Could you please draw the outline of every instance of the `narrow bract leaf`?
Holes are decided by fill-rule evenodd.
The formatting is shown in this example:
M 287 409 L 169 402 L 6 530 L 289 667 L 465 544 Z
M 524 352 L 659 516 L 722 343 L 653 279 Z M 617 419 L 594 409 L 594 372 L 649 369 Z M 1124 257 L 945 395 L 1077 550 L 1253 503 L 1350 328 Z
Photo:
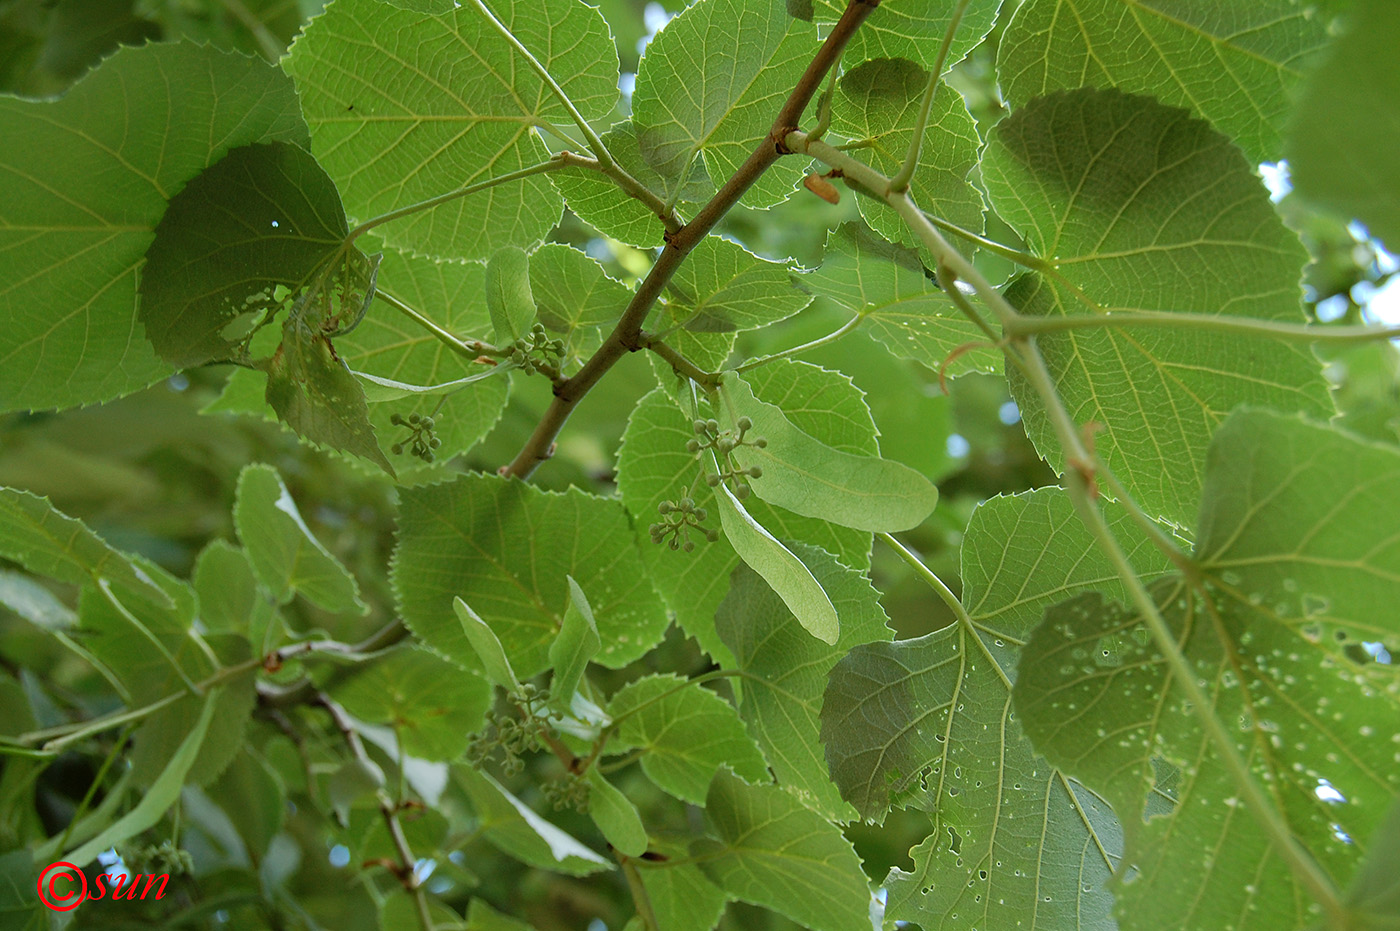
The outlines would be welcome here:
M 1009 286 L 1005 296 L 1023 314 L 1039 316 L 1100 315 L 1118 310 L 1144 310 L 1304 322 L 1299 281 L 1307 255 L 1296 235 L 1284 225 L 1254 170 L 1231 141 L 1182 110 L 1118 92 L 1084 89 L 1038 98 L 999 123 L 991 135 L 981 170 L 995 209 L 1054 270 L 1024 275 Z M 1235 336 L 1182 328 L 1122 328 L 1107 326 L 1038 335 L 1037 342 L 1063 400 L 1080 424 L 1098 423 L 1095 452 L 1148 511 L 1187 527 L 1195 517 L 1206 447 L 1225 414 L 1244 402 L 1327 417 L 1333 408 L 1319 362 L 1307 345 L 1251 335 Z M 1008 372 L 1030 438 L 1058 470 L 1067 466 L 1042 403 L 1018 370 Z
M 772 909 L 816 931 L 849 931 L 869 925 L 871 894 L 858 856 L 837 827 L 803 806 L 795 797 L 774 785 L 750 785 L 726 770 L 720 770 L 711 784 L 705 804 L 706 817 L 719 839 L 692 843 L 692 853 L 700 858 L 699 867 L 712 882 L 737 899 Z
M 549 661 L 554 670 L 551 688 L 553 700 L 567 704 L 578 687 L 587 665 L 598 652 L 601 646 L 596 622 L 585 595 L 573 578 L 568 577 L 569 600 L 564 612 L 559 634 L 549 648 Z
M 509 246 L 496 251 L 488 262 L 486 272 L 486 301 L 498 345 L 504 348 L 527 334 L 536 317 L 536 308 L 530 285 L 529 257 L 519 247 Z
M 155 825 L 178 799 L 187 773 L 198 754 L 215 711 L 222 689 L 215 688 L 204 699 L 196 722 L 158 777 L 130 811 L 86 843 L 64 855 L 64 860 L 80 868 L 85 867 L 102 852 L 135 836 Z
M 739 711 L 752 736 L 761 746 L 780 785 L 797 796 L 809 808 L 834 821 L 851 821 L 859 816 L 834 786 L 823 751 L 819 727 L 829 672 L 842 657 L 860 645 L 893 637 L 877 593 L 866 574 L 844 567 L 830 555 L 810 546 L 794 547 L 827 592 L 841 620 L 841 634 L 835 645 L 827 645 L 809 635 L 774 591 L 752 570 L 742 565 L 734 571 L 729 591 L 715 614 L 714 628 L 735 656 L 733 666 L 743 672 Z
M 239 145 L 276 140 L 305 146 L 308 138 L 292 84 L 276 66 L 235 53 L 182 41 L 119 49 L 59 100 L 0 99 L 0 138 L 7 140 L 0 155 L 0 253 L 5 256 L 5 287 L 0 293 L 0 410 L 37 409 L 95 403 L 130 393 L 167 376 L 169 369 L 152 350 L 136 321 L 137 271 L 168 202 L 189 179 Z
M 1019 6 L 1000 43 L 998 65 L 1001 84 L 1013 109 L 1054 90 L 1091 86 L 1152 95 L 1165 104 L 1192 108 L 1242 147 L 1252 164 L 1278 160 L 1280 136 L 1292 94 L 1310 58 L 1327 40 L 1327 17 L 1294 0 L 1232 0 L 1188 5 L 1167 0 L 1031 0 Z
M 839 619 L 827 596 L 805 565 L 752 517 L 724 483 L 716 489 L 714 500 L 726 538 L 742 560 L 764 578 L 803 626 L 814 636 L 828 643 L 835 643 L 839 632 Z
M 452 605 L 468 641 L 491 680 L 512 695 L 520 694 L 522 690 L 500 641 L 484 620 L 472 610 L 468 604 L 459 597 L 454 597 Z
M 589 814 L 604 836 L 612 846 L 627 856 L 638 857 L 647 851 L 649 844 L 647 833 L 634 805 L 600 773 L 597 767 L 591 767 L 587 772 L 587 780 L 590 788 L 589 803 Z
M 369 609 L 360 599 L 356 580 L 310 531 L 277 471 L 270 465 L 257 464 L 246 467 L 240 474 L 233 514 L 236 528 L 258 579 L 280 603 L 287 603 L 297 592 L 329 612 L 363 614 Z
M 793 426 L 778 407 L 758 401 L 742 378 L 729 373 L 721 384 L 737 416 L 747 416 L 752 422 L 749 438 L 764 437 L 767 445 L 739 445 L 732 454 L 742 468 L 761 468 L 761 475 L 745 479 L 757 496 L 768 502 L 798 513 L 862 530 L 889 532 L 909 529 L 923 523 L 937 503 L 938 488 L 914 470 L 902 464 L 877 457 L 852 455 L 829 447 Z

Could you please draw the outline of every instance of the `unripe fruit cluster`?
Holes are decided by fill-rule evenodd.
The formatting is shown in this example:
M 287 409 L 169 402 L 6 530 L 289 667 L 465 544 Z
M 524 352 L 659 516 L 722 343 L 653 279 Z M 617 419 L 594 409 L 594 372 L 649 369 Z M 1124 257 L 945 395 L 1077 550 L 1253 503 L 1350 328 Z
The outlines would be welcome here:
M 434 451 L 440 448 L 442 443 L 435 433 L 435 422 L 433 417 L 414 413 L 405 418 L 402 414 L 395 413 L 390 416 L 390 422 L 395 426 L 407 427 L 411 432 L 406 439 L 392 445 L 391 452 L 395 455 L 402 455 L 407 448 L 413 456 L 431 464 L 435 459 Z
M 564 340 L 556 338 L 550 338 L 543 324 L 536 323 L 528 335 L 518 339 L 504 350 L 506 358 L 516 360 L 521 370 L 527 374 L 532 374 L 543 369 L 555 369 L 564 355 Z
M 692 552 L 696 545 L 689 538 L 689 529 L 692 528 L 703 535 L 708 542 L 715 542 L 719 535 L 717 531 L 700 526 L 709 517 L 706 508 L 696 506 L 694 500 L 687 496 L 675 501 L 663 501 L 658 504 L 658 511 L 663 520 L 650 525 L 649 530 L 653 543 L 660 544 L 668 541 L 671 549 Z

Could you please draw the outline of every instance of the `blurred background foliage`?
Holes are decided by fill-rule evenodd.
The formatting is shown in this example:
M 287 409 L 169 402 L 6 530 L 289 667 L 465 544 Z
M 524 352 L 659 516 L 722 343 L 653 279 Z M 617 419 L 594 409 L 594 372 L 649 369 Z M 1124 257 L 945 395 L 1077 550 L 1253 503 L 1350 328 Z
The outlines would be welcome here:
M 284 609 L 289 628 L 354 643 L 393 619 L 387 573 L 395 522 L 395 489 L 360 463 L 305 447 L 275 422 L 243 415 L 199 413 L 217 399 L 232 369 L 217 366 L 192 371 L 120 401 L 89 409 L 0 417 L 0 483 L 41 494 L 118 546 L 186 578 L 209 541 L 234 538 L 230 510 L 239 469 L 252 461 L 276 466 L 315 535 L 356 574 L 371 610 L 364 618 L 331 617 L 300 600 Z M 209 791 L 186 789 L 183 825 L 164 823 L 149 833 L 151 845 L 122 852 L 129 861 L 161 853 L 156 839 L 177 834 L 194 859 L 194 872 L 176 883 L 176 919 L 187 927 L 325 927 L 342 931 L 417 926 L 400 895 L 381 917 L 373 876 L 348 887 L 338 873 L 391 852 L 376 811 L 355 807 L 342 827 L 309 800 L 323 797 L 341 753 L 337 741 L 295 743 L 283 732 L 323 733 L 319 719 L 289 729 L 266 717 L 249 732 L 246 758 Z M 988 496 L 1031 489 L 1055 480 L 1027 440 L 1002 377 L 972 375 L 942 383 L 937 372 L 897 359 L 859 332 L 802 357 L 849 374 L 864 392 L 882 433 L 882 451 L 937 480 L 942 500 L 931 519 L 904 537 L 956 591 L 961 533 L 973 508 Z M 119 45 L 185 38 L 276 60 L 322 0 L 0 0 L 0 91 L 30 97 L 58 95 Z M 407 820 L 413 848 L 453 852 L 433 862 L 430 889 L 459 906 L 475 896 L 521 916 L 541 930 L 622 925 L 633 908 L 622 878 L 584 881 L 533 869 L 473 838 L 474 817 L 461 789 L 449 785 L 438 808 Z M 1288 195 L 1285 171 L 1263 167 L 1282 213 L 1313 254 L 1305 281 L 1307 308 L 1317 322 L 1347 324 L 1377 319 L 1374 301 L 1397 272 L 1397 263 L 1355 225 L 1310 211 Z M 68 710 L 94 717 L 117 706 L 101 677 L 33 623 L 0 606 L 0 718 L 21 729 L 58 722 Z M 534 478 L 543 487 L 611 493 L 617 447 L 635 401 L 658 383 L 651 361 L 640 353 L 623 360 L 584 401 L 561 437 L 557 455 Z M 41 769 L 0 763 L 0 810 L 60 831 L 125 733 L 116 732 Z M 1391 343 L 1371 343 L 1328 354 L 1342 422 L 1364 436 L 1393 443 L 1400 439 L 1400 354 Z M 851 196 L 835 206 L 803 192 L 773 211 L 734 210 L 719 230 L 761 254 L 812 268 L 821 262 L 821 231 L 857 216 Z M 544 379 L 516 379 L 509 406 L 493 432 L 468 455 L 429 473 L 496 469 L 515 455 L 551 398 Z M 950 614 L 887 548 L 876 547 L 873 573 L 899 638 L 918 636 L 951 623 Z M 627 91 L 646 40 L 682 5 L 678 0 L 599 0 L 616 36 Z M 927 818 L 894 810 L 878 832 L 855 823 L 848 831 L 875 882 L 893 866 L 913 869 L 905 851 L 923 838 Z M 567 213 L 551 238 L 585 250 L 622 281 L 636 282 L 648 269 L 651 256 L 610 240 Z M 737 351 L 748 357 L 796 345 L 833 331 L 845 315 L 820 299 L 796 318 L 744 336 Z M 1006 112 L 993 82 L 994 32 L 949 78 L 985 131 Z M 709 663 L 697 647 L 674 629 L 664 644 L 630 669 L 597 672 L 607 692 L 647 672 L 700 673 Z M 698 830 L 697 813 L 623 770 L 616 779 L 652 825 L 673 824 L 679 834 Z M 170 919 L 169 899 L 154 905 L 92 903 L 83 909 L 83 927 L 149 927 L 157 914 Z M 538 790 L 560 765 L 548 754 L 533 757 L 508 786 L 539 811 L 551 810 Z M 793 927 L 772 912 L 732 904 L 721 927 L 759 931 Z M 597 839 L 588 817 L 566 810 L 549 816 L 578 837 Z M 1012 270 L 995 257 L 978 257 L 986 275 L 1003 281 Z M 988 235 L 1013 243 L 1016 237 L 996 216 L 987 216 Z M 271 845 L 239 844 L 239 838 L 271 830 L 285 817 Z M 0 851 L 22 833 L 20 824 L 0 820 Z M 30 707 L 38 721 L 16 721 L 10 710 Z M 36 800 L 31 808 L 11 804 L 31 790 Z M 72 603 L 73 593 L 54 587 L 59 602 Z M 18 682 L 28 707 L 11 693 Z

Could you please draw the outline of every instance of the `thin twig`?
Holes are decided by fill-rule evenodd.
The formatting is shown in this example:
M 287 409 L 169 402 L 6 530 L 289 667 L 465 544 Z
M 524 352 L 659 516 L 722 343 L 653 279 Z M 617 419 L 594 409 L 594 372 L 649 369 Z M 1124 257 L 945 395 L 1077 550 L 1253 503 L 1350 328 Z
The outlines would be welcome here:
M 735 372 L 742 373 L 781 359 L 793 357 L 836 341 L 856 329 L 865 318 L 864 313 L 858 313 L 832 332 L 803 344 L 749 361 L 735 368 Z
M 718 374 L 705 372 L 660 338 L 644 332 L 639 337 L 641 347 L 650 350 L 670 365 L 674 371 L 703 385 L 713 386 L 718 384 Z
M 876 7 L 876 0 L 848 0 L 848 5 L 782 107 L 769 134 L 691 221 L 667 239 L 666 246 L 633 296 L 611 334 L 577 374 L 555 388 L 555 398 L 514 460 L 500 470 L 502 474 L 526 478 L 551 455 L 555 440 L 578 403 L 624 354 L 641 349 L 640 338 L 645 320 L 670 279 L 688 255 L 751 186 L 782 155 L 792 151 L 783 144 L 854 32 Z

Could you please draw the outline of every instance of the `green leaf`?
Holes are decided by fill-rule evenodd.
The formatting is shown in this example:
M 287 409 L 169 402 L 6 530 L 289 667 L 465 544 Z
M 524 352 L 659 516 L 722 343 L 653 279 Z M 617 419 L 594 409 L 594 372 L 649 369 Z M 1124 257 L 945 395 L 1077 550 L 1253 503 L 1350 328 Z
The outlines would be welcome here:
M 497 371 L 494 367 L 470 362 L 451 351 L 429 331 L 383 301 L 379 301 L 357 328 L 335 340 L 339 356 L 364 382 L 366 374 L 406 384 L 428 387 L 461 381 L 460 388 L 443 397 L 432 392 L 390 400 L 388 394 L 365 385 L 370 419 L 383 450 L 407 439 L 405 429 L 390 422 L 394 413 L 406 418 L 412 413 L 435 418 L 434 434 L 442 443 L 434 456 L 441 462 L 472 448 L 497 424 L 510 392 L 509 380 L 498 375 L 467 383 L 462 380 Z M 383 253 L 375 290 L 417 310 L 443 329 L 463 339 L 490 340 L 491 324 L 485 301 L 485 268 L 480 263 L 438 261 L 390 249 Z M 417 460 L 399 458 L 398 470 L 406 473 Z
M 1080 90 L 1039 99 L 997 124 L 983 163 L 983 177 L 996 211 L 1023 234 L 1032 252 L 1054 262 L 1054 272 L 1021 276 L 1005 293 L 1010 302 L 1029 316 L 1074 316 L 1137 309 L 1303 322 L 1298 278 L 1307 255 L 1275 211 L 1261 182 L 1230 141 L 1184 112 L 1114 91 Z M 1250 335 L 1232 336 L 1191 330 L 1184 328 L 1099 327 L 1043 334 L 1037 340 L 1061 396 L 1079 424 L 1099 423 L 1096 452 L 1146 509 L 1185 526 L 1194 518 L 1208 440 L 1227 412 L 1244 402 L 1328 416 L 1333 409 L 1318 361 L 1307 346 Z M 1010 379 L 1030 437 L 1058 470 L 1066 465 L 1040 400 L 1018 371 Z
M 733 706 L 710 690 L 686 684 L 686 680 L 671 674 L 656 674 L 639 679 L 618 691 L 608 703 L 608 714 L 616 724 L 613 748 L 645 749 L 640 761 L 643 771 L 658 787 L 682 800 L 701 805 L 716 770 L 726 765 L 743 778 L 759 782 L 767 778 L 767 765 L 761 752 L 747 733 Z
M 274 648 L 281 631 L 281 623 L 276 613 L 275 603 L 259 585 L 247 552 L 224 541 L 216 539 L 210 542 L 197 557 L 192 582 L 199 601 L 201 622 L 211 631 L 238 633 L 247 637 L 259 656 Z
M 725 182 L 767 136 L 783 102 L 819 47 L 814 26 L 791 19 L 778 4 L 753 5 L 739 0 L 701 0 L 680 12 L 650 43 L 640 64 L 633 99 L 633 117 L 643 157 L 672 185 L 671 200 L 680 178 L 687 178 L 698 155 L 716 189 Z M 740 202 L 756 208 L 778 204 L 791 194 L 802 170 L 798 164 L 779 163 L 763 175 Z M 676 93 L 677 88 L 693 87 L 699 93 Z
M 828 234 L 822 266 L 802 276 L 799 285 L 861 317 L 861 328 L 897 356 L 915 361 L 951 377 L 973 371 L 994 372 L 1001 369 L 1001 353 L 987 344 L 986 335 L 953 306 L 935 283 L 916 252 L 881 239 L 859 224 L 847 223 Z
M 338 678 L 328 692 L 352 714 L 366 723 L 392 725 L 405 754 L 425 760 L 454 760 L 466 751 L 469 735 L 480 730 L 494 695 L 488 682 L 478 677 L 463 675 L 455 666 L 415 646 L 401 646 L 347 671 L 343 678 Z
M 233 515 L 238 533 L 257 578 L 279 602 L 285 604 L 297 593 L 329 612 L 363 614 L 369 609 L 361 600 L 355 579 L 309 530 L 276 469 L 268 465 L 256 464 L 245 467 L 239 477 Z
M 537 868 L 577 876 L 584 876 L 612 867 L 612 863 L 538 815 L 488 775 L 466 766 L 454 766 L 452 776 L 467 794 L 478 818 L 482 837 L 508 855 Z
M 583 677 L 587 665 L 600 650 L 601 643 L 596 622 L 585 595 L 573 578 L 568 577 L 569 599 L 564 611 L 559 633 L 549 648 L 549 662 L 553 670 L 551 689 L 555 701 L 567 705 Z
M 336 289 L 330 282 L 330 264 L 338 259 L 348 229 L 335 186 L 308 153 L 293 144 L 277 142 L 239 147 L 192 179 L 171 201 L 156 230 L 141 277 L 140 318 L 158 354 L 176 367 L 189 367 L 215 361 L 249 361 L 248 344 L 258 328 L 269 323 L 278 311 L 296 315 L 303 300 L 329 304 Z M 347 289 L 350 306 L 341 305 L 327 316 L 343 314 L 356 321 L 373 293 L 371 273 L 369 286 Z M 356 249 L 356 265 L 369 261 Z M 349 285 L 349 275 L 337 276 Z
M 620 504 L 571 489 L 565 493 L 548 493 L 518 481 L 473 474 L 445 484 L 403 490 L 392 579 L 404 621 L 433 649 L 459 664 L 474 664 L 474 654 L 451 607 L 453 597 L 467 592 L 474 608 L 500 639 L 517 674 L 528 679 L 547 667 L 547 651 L 561 626 L 568 599 L 568 576 L 575 578 L 593 608 L 603 646 L 595 661 L 612 669 L 636 660 L 659 641 L 667 623 L 663 606 L 650 585 L 636 549 L 635 538 Z
M 1199 580 L 1160 579 L 1151 592 L 1208 699 L 1256 780 L 1262 780 L 1289 829 L 1323 870 L 1345 885 L 1400 788 L 1393 734 L 1397 708 L 1392 668 L 1349 646 L 1359 640 L 1400 648 L 1400 630 L 1391 611 L 1400 559 L 1392 533 L 1394 504 L 1385 490 L 1400 474 L 1400 453 L 1353 439 L 1340 431 L 1265 412 L 1241 411 L 1228 418 L 1211 445 L 1195 559 Z M 1150 926 L 1137 918 L 1151 901 L 1152 927 L 1162 920 L 1214 927 L 1268 928 L 1308 923 L 1307 898 L 1259 825 L 1243 808 L 1239 790 L 1183 696 L 1137 612 L 1086 594 L 1050 610 L 1025 647 L 1015 694 L 1018 715 L 1040 750 L 1109 799 L 1128 829 L 1126 857 L 1139 866 L 1135 881 L 1116 885 L 1120 923 L 1126 928 Z M 1171 818 L 1141 819 L 1159 756 L 1182 770 Z M 1191 902 L 1212 901 L 1212 919 L 1193 912 Z M 1228 851 L 1228 856 L 1201 857 L 1202 851 Z
M 719 840 L 700 840 L 691 845 L 705 876 L 734 898 L 769 908 L 817 931 L 849 931 L 869 925 L 871 896 L 860 860 L 837 826 L 804 807 L 797 798 L 774 785 L 750 785 L 726 770 L 719 771 L 711 784 L 705 804 L 706 816 Z
M 305 439 L 356 455 L 375 463 L 393 477 L 395 471 L 381 451 L 369 420 L 364 391 L 344 361 L 340 359 L 322 327 L 321 318 L 307 319 L 307 315 L 293 313 L 284 324 L 282 342 L 275 355 L 260 366 L 268 373 L 265 400 L 285 423 Z
M 1387 815 L 1371 841 L 1367 858 L 1357 871 L 1346 897 L 1346 907 L 1353 914 L 1356 928 L 1378 930 L 1395 927 L 1400 919 L 1400 886 L 1392 866 L 1400 855 L 1400 800 L 1393 802 Z
M 892 635 L 878 597 L 866 574 L 845 568 L 827 554 L 811 547 L 797 549 L 829 595 L 841 619 L 841 635 L 834 647 L 811 638 L 779 598 L 755 573 L 743 566 L 735 571 L 728 594 L 719 607 L 714 626 L 736 658 L 736 668 L 744 673 L 740 711 L 749 731 L 762 747 L 780 784 L 800 797 L 807 806 L 833 820 L 851 821 L 857 813 L 843 801 L 830 779 L 819 733 L 819 718 L 829 670 L 851 649 L 867 642 L 889 640 Z
M 0 488 L 0 556 L 16 562 L 33 573 L 76 584 L 106 580 L 124 591 L 139 592 L 169 606 L 169 600 L 159 586 L 125 555 L 109 546 L 82 522 L 55 509 L 48 500 L 18 489 Z
M 5 180 L 0 190 L 0 254 L 6 255 L 7 279 L 0 306 L 6 325 L 0 340 L 0 410 L 37 409 L 94 403 L 127 394 L 165 377 L 169 372 L 144 339 L 136 322 L 137 271 L 170 197 L 187 181 L 234 147 L 274 139 L 303 145 L 308 139 L 291 82 L 269 63 L 184 42 L 120 49 L 57 102 L 0 98 L 0 137 L 24 142 L 6 146 L 0 160 Z
M 504 347 L 525 336 L 536 319 L 537 312 L 531 288 L 529 258 L 523 250 L 514 246 L 507 246 L 495 251 L 486 267 L 486 302 L 494 330 L 497 345 Z
M 645 396 L 631 414 L 618 461 L 618 481 L 622 499 L 638 525 L 654 522 L 659 502 L 689 495 L 710 514 L 708 526 L 715 527 L 718 519 L 713 489 L 695 479 L 704 467 L 685 447 L 694 436 L 690 417 L 682 413 L 662 390 Z M 855 454 L 878 455 L 877 431 L 861 394 L 846 376 L 803 363 L 775 362 L 745 374 L 755 397 L 780 407 L 795 426 L 829 446 Z M 645 546 L 642 552 L 649 576 L 684 630 L 722 664 L 729 665 L 729 651 L 714 633 L 714 611 L 725 594 L 730 574 L 740 561 L 732 546 L 723 537 L 716 543 L 699 542 L 694 552 L 673 551 L 667 546 Z M 769 531 L 782 539 L 813 544 L 833 553 L 844 563 L 861 569 L 869 566 L 870 534 L 789 513 L 750 497 L 744 506 Z
M 901 58 L 915 60 L 928 70 L 934 67 L 954 9 L 954 5 L 925 3 L 918 0 L 885 0 L 869 16 L 852 38 L 843 56 L 845 63 L 854 64 L 868 59 Z M 977 45 L 993 27 L 1001 0 L 972 0 L 967 5 L 944 63 L 945 70 L 955 64 Z M 839 0 L 815 0 L 815 21 L 822 26 L 835 24 L 847 5 Z
M 853 455 L 827 446 L 796 428 L 776 406 L 759 402 L 743 379 L 728 373 L 720 386 L 738 416 L 746 416 L 752 421 L 751 436 L 764 438 L 766 445 L 740 445 L 732 454 L 742 468 L 762 468 L 761 476 L 745 479 L 759 498 L 794 512 L 863 530 L 878 531 L 908 530 L 919 525 L 931 514 L 938 497 L 937 487 L 911 468 L 879 457 Z
M 483 899 L 473 898 L 468 906 L 466 931 L 533 931 L 533 926 L 496 910 Z
M 197 718 L 162 771 L 132 809 L 88 842 L 65 854 L 63 859 L 78 867 L 85 867 L 102 852 L 137 835 L 155 825 L 178 799 L 187 773 L 194 762 L 219 704 L 221 689 L 216 687 L 204 698 Z
M 729 896 L 706 878 L 698 866 L 690 863 L 668 863 L 659 869 L 644 869 L 638 871 L 657 919 L 657 926 L 671 931 L 713 931 L 725 909 Z M 673 860 L 679 860 L 687 854 L 684 847 L 663 847 L 663 852 Z
M 1115 571 L 1079 519 L 1068 496 L 1057 488 L 986 501 L 973 512 L 962 546 L 962 599 L 971 619 L 918 639 L 857 646 L 833 669 L 822 705 L 822 733 L 833 780 L 865 818 L 877 818 L 892 803 L 929 812 L 928 837 L 911 851 L 914 870 L 893 869 L 889 875 L 887 917 L 950 930 L 1021 925 L 1028 928 L 1112 928 L 1111 899 L 1103 887 L 1121 854 L 1121 830 L 1103 801 L 1047 764 L 1024 736 L 1010 700 L 1018 652 L 1048 606 L 1077 593 L 1097 589 L 1122 593 Z M 1149 581 L 1170 571 L 1171 565 L 1120 508 L 1105 503 L 1106 518 L 1142 578 Z
M 1223 0 L 1219 3 L 1183 4 L 1166 0 L 1029 0 L 1018 8 L 1000 44 L 998 66 L 999 81 L 1013 110 L 1050 91 L 1090 86 L 1152 95 L 1167 105 L 1191 108 L 1243 148 L 1251 164 L 1278 160 L 1282 125 L 1306 62 L 1327 40 L 1327 18 L 1292 0 Z
M 569 122 L 565 110 L 528 64 L 474 7 L 437 6 L 433 12 L 416 12 L 373 0 L 336 0 L 301 33 L 284 64 L 297 84 L 311 133 L 313 150 L 341 190 L 348 211 L 361 221 L 545 161 L 549 154 L 537 133 L 538 127 Z M 528 247 L 542 240 L 561 216 L 561 199 L 543 175 L 535 175 L 453 201 L 382 227 L 384 237 L 391 245 L 437 256 L 484 259 L 506 244 Z M 606 118 L 617 100 L 618 60 L 608 28 L 598 11 L 577 0 L 494 0 L 491 10 L 557 80 L 585 119 Z
M 839 634 L 839 619 L 826 593 L 803 563 L 748 513 L 726 484 L 721 483 L 716 490 L 715 501 L 726 539 L 745 563 L 760 575 L 779 596 L 808 632 L 829 644 L 836 642 Z
M 593 766 L 587 772 L 586 777 L 590 787 L 589 804 L 589 814 L 610 845 L 628 856 L 639 857 L 648 850 L 649 842 L 646 830 L 634 805 Z
M 262 860 L 280 829 L 287 811 L 287 789 L 280 777 L 263 757 L 248 746 L 244 746 L 210 789 L 210 795 L 217 800 L 244 842 L 251 858 L 257 863 Z
M 1400 123 L 1394 102 L 1400 95 L 1400 72 L 1385 65 L 1400 38 L 1400 14 L 1394 4 L 1377 0 L 1358 0 L 1347 33 L 1333 45 L 1326 60 L 1306 79 L 1296 106 L 1287 144 L 1288 162 L 1295 191 L 1312 201 L 1330 208 L 1347 218 L 1355 216 L 1367 225 L 1372 235 L 1385 241 L 1391 250 L 1400 249 L 1400 198 L 1393 180 L 1400 175 Z
M 869 166 L 891 177 L 900 170 L 912 141 L 929 73 L 908 59 L 882 59 L 863 64 L 842 76 L 833 104 L 832 131 L 862 146 L 859 158 Z M 943 87 L 934 98 L 909 193 L 922 210 L 979 235 L 983 229 L 983 198 L 967 178 L 970 170 L 977 164 L 981 140 L 961 95 Z M 916 245 L 919 241 L 889 205 L 873 198 L 861 196 L 855 199 L 867 224 L 886 240 Z
M 522 688 L 500 641 L 487 623 L 460 597 L 454 597 L 452 605 L 475 656 L 491 681 L 513 695 L 522 694 Z
M 801 311 L 810 301 L 810 296 L 795 288 L 785 264 L 762 259 L 737 244 L 716 236 L 706 236 L 694 248 L 667 287 L 662 313 L 668 325 L 700 333 L 713 333 L 753 329 L 783 320 Z
M 385 784 L 385 776 L 381 767 L 370 758 L 350 757 L 342 762 L 331 775 L 326 784 L 327 798 L 341 825 L 349 824 L 351 809 L 361 802 L 367 804 Z
M 619 318 L 633 296 L 630 289 L 607 274 L 599 263 L 585 254 L 562 244 L 548 243 L 530 256 L 530 283 L 541 322 L 550 330 L 564 335 L 566 344 L 565 362 L 583 358 L 603 340 L 603 326 L 611 324 Z
M 578 167 L 571 167 L 548 176 L 574 213 L 602 233 L 626 244 L 645 249 L 663 246 L 665 228 L 661 218 L 641 202 L 627 195 L 608 177 L 595 170 Z M 633 121 L 629 120 L 615 125 L 601 137 L 614 159 L 635 179 L 664 200 L 673 193 L 681 202 L 702 203 L 716 191 L 706 174 L 704 160 L 695 160 L 683 184 L 664 177 L 644 159 L 637 137 L 637 131 Z

